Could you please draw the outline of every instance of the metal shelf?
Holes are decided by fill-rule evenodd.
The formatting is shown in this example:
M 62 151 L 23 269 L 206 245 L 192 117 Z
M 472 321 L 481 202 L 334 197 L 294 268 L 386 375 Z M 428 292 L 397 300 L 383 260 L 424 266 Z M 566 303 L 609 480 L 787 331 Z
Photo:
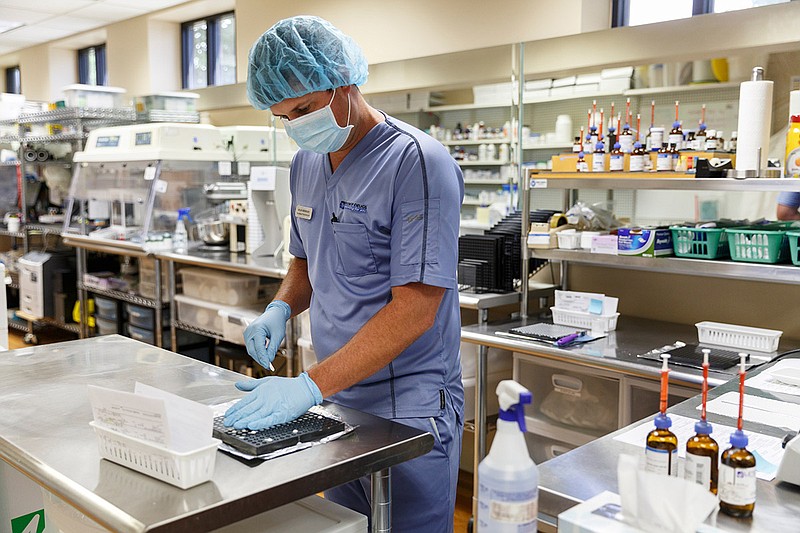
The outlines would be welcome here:
M 28 327 L 13 320 L 9 320 L 8 323 L 8 327 L 11 329 L 25 333 L 28 333 Z
M 219 340 L 226 340 L 223 336 L 205 329 L 179 321 L 173 321 L 172 325 L 176 328 L 194 333 Z
M 658 173 L 654 172 L 643 174 L 650 177 L 645 177 L 640 173 L 595 173 L 557 173 L 536 171 L 529 173 L 533 188 L 568 189 L 623 189 L 646 190 L 695 190 L 751 192 L 756 191 L 796 191 L 800 185 L 800 181 L 789 179 L 758 178 L 744 179 L 718 178 L 694 178 L 687 174 L 677 174 L 673 177 L 656 177 Z
M 83 140 L 88 136 L 88 133 L 83 133 L 79 132 L 77 133 L 66 133 L 50 135 L 42 135 L 34 136 L 28 135 L 15 139 L 19 142 L 27 144 L 30 143 L 64 142 Z M 28 163 L 34 163 L 33 161 Z
M 153 299 L 132 293 L 109 289 L 102 289 L 87 285 L 82 282 L 78 282 L 77 285 L 78 289 L 87 291 L 98 295 L 103 296 L 154 309 L 166 305 L 165 303 L 159 304 Z
M 767 282 L 771 283 L 800 284 L 800 268 L 791 264 L 765 264 L 668 257 L 651 258 L 598 254 L 580 250 L 548 249 L 530 249 L 533 257 L 555 261 L 564 261 L 606 267 L 648 271 L 661 273 Z
M 150 111 L 141 112 L 136 114 L 136 120 L 139 122 L 167 122 L 190 123 L 199 123 L 200 119 L 199 113 L 193 112 L 168 111 L 162 110 L 148 110 Z
M 18 238 L 22 238 L 26 235 L 22 231 L 12 232 L 2 229 L 0 229 L 0 235 L 4 236 L 8 236 Z
M 133 108 L 60 108 L 58 109 L 28 114 L 23 114 L 18 117 L 17 122 L 21 124 L 29 124 L 53 122 L 61 122 L 82 120 L 118 122 L 121 121 L 135 121 L 137 116 Z
M 671 93 L 680 92 L 692 92 L 709 90 L 740 89 L 740 82 L 728 82 L 726 83 L 709 83 L 690 85 L 660 87 L 636 89 L 631 89 L 623 91 L 622 96 L 633 96 L 650 95 Z
M 493 139 L 463 140 L 450 140 L 440 141 L 443 145 L 448 146 L 476 145 L 485 144 L 510 144 L 511 141 L 507 138 L 491 138 Z

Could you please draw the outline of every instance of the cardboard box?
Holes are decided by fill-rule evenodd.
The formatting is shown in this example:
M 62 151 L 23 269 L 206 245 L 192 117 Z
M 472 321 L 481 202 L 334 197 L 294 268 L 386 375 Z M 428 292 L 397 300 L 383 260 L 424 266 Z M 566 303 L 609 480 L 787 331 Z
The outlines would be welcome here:
M 673 246 L 671 233 L 668 228 L 637 227 L 635 228 L 619 228 L 617 231 L 618 254 L 628 256 L 657 257 L 662 256 L 673 255 Z

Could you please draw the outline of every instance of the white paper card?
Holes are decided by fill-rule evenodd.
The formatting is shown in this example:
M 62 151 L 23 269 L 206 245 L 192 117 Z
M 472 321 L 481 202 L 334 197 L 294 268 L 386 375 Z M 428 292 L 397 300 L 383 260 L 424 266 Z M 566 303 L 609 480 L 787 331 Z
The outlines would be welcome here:
M 150 181 L 154 179 L 156 175 L 156 167 L 149 166 L 145 168 L 144 173 L 144 178 L 146 181 Z
M 569 311 L 574 311 L 586 313 L 590 312 L 592 300 L 598 300 L 602 302 L 605 296 L 604 294 L 572 291 L 565 291 L 555 290 L 555 307 L 561 309 Z
M 260 166 L 253 166 L 250 170 L 251 182 L 258 184 L 257 190 L 275 190 L 276 179 L 276 175 L 274 167 Z
M 107 428 L 128 436 L 155 443 L 167 448 L 170 439 L 165 404 L 163 399 L 140 396 L 133 393 L 119 391 L 97 386 L 89 385 L 89 397 L 95 422 Z
M 229 161 L 218 161 L 218 172 L 220 176 L 230 176 L 232 172 L 232 163 Z
M 249 176 L 251 167 L 249 161 L 238 161 L 237 164 L 237 171 L 238 175 L 243 176 Z
M 756 376 L 746 379 L 745 384 L 750 387 L 757 388 L 766 391 L 796 396 L 800 396 L 800 385 L 793 384 L 793 380 L 787 380 L 785 376 L 790 375 L 791 372 L 800 372 L 800 359 L 787 359 L 789 360 L 780 361 Z
M 800 428 L 800 410 L 796 409 L 798 405 L 779 400 L 776 400 L 745 394 L 743 416 L 744 420 L 759 423 L 778 428 Z M 739 392 L 730 391 L 708 402 L 706 411 L 737 419 L 739 406 Z
M 167 192 L 168 186 L 168 182 L 165 180 L 157 180 L 155 186 L 156 192 L 163 194 Z
M 136 382 L 135 387 L 135 393 L 141 396 L 164 400 L 166 407 L 167 421 L 171 438 L 170 448 L 179 452 L 185 452 L 197 449 L 211 444 L 213 429 L 213 411 L 211 407 L 176 395 L 142 383 Z

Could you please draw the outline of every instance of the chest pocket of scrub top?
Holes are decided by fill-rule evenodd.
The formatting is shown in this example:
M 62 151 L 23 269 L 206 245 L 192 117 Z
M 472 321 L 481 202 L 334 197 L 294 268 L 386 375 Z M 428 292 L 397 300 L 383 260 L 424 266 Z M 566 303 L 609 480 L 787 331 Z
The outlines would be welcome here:
M 351 223 L 333 222 L 334 238 L 339 258 L 336 270 L 337 274 L 342 274 L 348 277 L 359 277 L 377 272 L 377 267 L 370 243 L 366 226 L 358 223 Z

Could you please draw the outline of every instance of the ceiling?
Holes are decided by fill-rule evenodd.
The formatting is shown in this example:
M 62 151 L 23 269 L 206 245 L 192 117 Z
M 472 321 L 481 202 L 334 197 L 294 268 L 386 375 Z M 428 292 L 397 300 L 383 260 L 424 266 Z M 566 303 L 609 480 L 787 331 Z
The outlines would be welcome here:
M 46 42 L 89 32 L 116 22 L 186 3 L 188 0 L 0 0 L 0 31 L 10 23 L 21 23 L 21 26 L 0 33 L 0 55 Z M 104 41 L 104 34 L 100 34 L 98 42 L 89 42 L 75 47 L 89 46 Z

